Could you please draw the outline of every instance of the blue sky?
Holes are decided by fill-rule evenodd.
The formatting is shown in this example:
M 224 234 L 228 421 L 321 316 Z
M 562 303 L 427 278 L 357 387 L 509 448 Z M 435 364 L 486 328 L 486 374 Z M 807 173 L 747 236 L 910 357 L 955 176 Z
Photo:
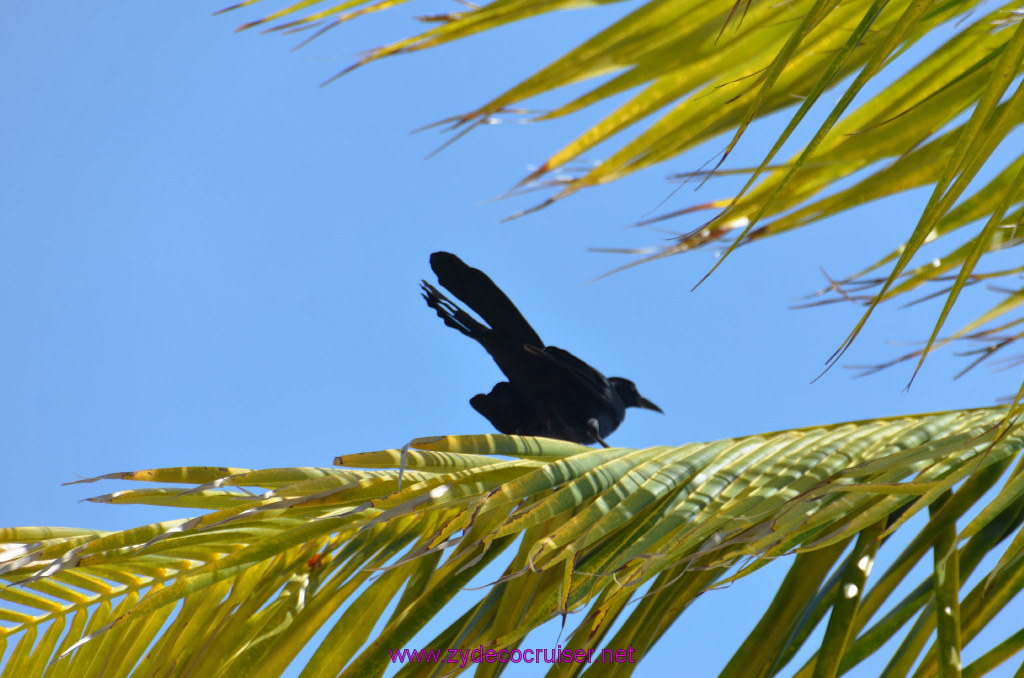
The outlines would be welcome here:
M 418 295 L 430 251 L 449 250 L 492 275 L 547 342 L 567 348 L 608 374 L 630 377 L 667 415 L 634 410 L 610 442 L 631 447 L 699 441 L 840 421 L 988 405 L 1017 390 L 1019 375 L 980 368 L 952 382 L 963 362 L 944 352 L 932 358 L 907 392 L 908 366 L 859 380 L 840 367 L 811 383 L 859 316 L 852 305 L 795 311 L 787 306 L 825 283 L 819 268 L 844 276 L 875 260 L 908 235 L 928 193 L 920 190 L 736 252 L 696 293 L 689 290 L 715 261 L 712 251 L 671 258 L 586 284 L 627 259 L 586 249 L 660 244 L 663 233 L 628 227 L 670 196 L 666 174 L 700 167 L 724 141 L 508 224 L 499 221 L 537 198 L 492 201 L 608 108 L 547 124 L 486 126 L 426 161 L 446 136 L 409 131 L 483 103 L 590 35 L 628 7 L 556 14 L 443 48 L 370 65 L 322 89 L 317 84 L 352 62 L 357 52 L 415 32 L 410 16 L 446 8 L 418 6 L 360 19 L 291 54 L 296 38 L 231 32 L 256 13 L 210 17 L 219 8 L 113 1 L 79 4 L 21 3 L 7 9 L 0 33 L 1 84 L 7 103 L 0 114 L 0 290 L 0 441 L 7 467 L 0 479 L 0 523 L 124 528 L 184 514 L 168 509 L 92 505 L 78 500 L 120 488 L 115 484 L 60 487 L 80 476 L 163 466 L 218 465 L 253 468 L 328 465 L 337 454 L 397 447 L 417 436 L 490 431 L 466 401 L 500 378 L 485 352 L 440 323 Z M 769 600 L 781 569 L 701 598 L 651 655 L 640 676 L 677 665 L 683 637 L 695 675 L 715 674 L 754 619 L 742 617 L 755 600 Z M 939 307 L 922 305 L 906 310 L 882 309 L 847 355 L 846 364 L 880 362 L 902 350 L 884 342 L 924 339 Z M 687 188 L 669 197 L 665 210 L 725 197 L 731 184 L 710 182 L 696 196 Z M 739 147 L 733 166 L 754 164 L 773 127 Z M 964 307 L 948 327 L 973 316 Z

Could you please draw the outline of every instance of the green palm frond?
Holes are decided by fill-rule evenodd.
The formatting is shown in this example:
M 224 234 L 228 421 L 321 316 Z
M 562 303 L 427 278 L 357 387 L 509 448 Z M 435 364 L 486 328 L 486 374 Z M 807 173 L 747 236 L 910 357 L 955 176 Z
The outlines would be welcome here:
M 478 603 L 434 638 L 429 647 L 516 648 L 530 630 L 559 614 L 582 612 L 565 645 L 568 651 L 632 647 L 641 658 L 695 598 L 795 552 L 789 573 L 775 600 L 722 675 L 771 675 L 788 663 L 814 628 L 827 619 L 824 642 L 799 675 L 837 675 L 897 636 L 905 645 L 891 661 L 912 663 L 923 656 L 920 674 L 946 673 L 962 649 L 1024 585 L 1024 476 L 1020 475 L 1024 425 L 1005 426 L 1005 408 L 838 424 L 678 447 L 596 450 L 560 441 L 492 435 L 419 439 L 407 453 L 391 450 L 338 457 L 339 468 L 245 469 L 203 468 L 159 469 L 103 477 L 178 486 L 117 491 L 91 500 L 119 504 L 151 504 L 206 510 L 201 516 L 108 533 L 68 528 L 8 528 L 1 531 L 0 641 L 15 643 L 6 668 L 13 676 L 167 674 L 278 676 L 319 629 L 333 622 L 302 675 L 378 675 L 390 662 L 387 648 L 402 648 L 491 562 L 505 570 L 498 581 L 480 590 Z M 926 508 L 930 518 L 883 574 L 870 577 L 870 565 L 886 537 Z M 934 552 L 933 572 L 904 598 L 893 601 L 895 588 L 930 549 Z M 1024 647 L 1017 633 L 966 670 L 977 676 Z M 968 590 L 963 583 L 1006 538 L 1009 543 L 979 585 Z M 404 674 L 427 674 L 437 666 L 408 663 Z M 872 615 L 888 602 L 892 609 L 869 626 Z M 593 664 L 587 673 L 608 673 L 608 665 Z
M 788 109 L 789 123 L 738 194 L 658 216 L 647 223 L 713 209 L 708 220 L 629 265 L 725 242 L 728 253 L 739 244 L 816 223 L 840 212 L 914 188 L 931 187 L 932 193 L 905 243 L 860 274 L 843 278 L 840 285 L 859 284 L 867 273 L 885 264 L 891 267 L 867 301 L 867 310 L 834 358 L 842 354 L 879 303 L 950 275 L 937 321 L 922 350 L 913 355 L 919 365 L 940 340 L 942 326 L 966 285 L 980 277 L 1011 279 L 1015 295 L 1021 295 L 1017 269 L 978 272 L 981 257 L 1024 243 L 1024 154 L 992 155 L 1024 118 L 1024 90 L 1018 83 L 1024 64 L 1024 2 L 881 0 L 797 0 L 782 3 L 727 0 L 649 0 L 587 41 L 479 108 L 451 119 L 453 130 L 465 130 L 516 110 L 518 103 L 580 81 L 602 77 L 593 88 L 538 117 L 542 120 L 567 115 L 633 90 L 630 98 L 547 159 L 520 183 L 551 189 L 551 195 L 528 212 L 578 192 L 667 160 L 725 134 L 728 139 L 716 165 L 695 174 L 714 177 L 750 127 L 769 114 Z M 423 33 L 371 51 L 353 67 L 388 56 L 424 49 L 547 12 L 591 5 L 570 0 L 498 0 L 433 18 Z M 398 5 L 398 0 L 354 0 L 326 6 L 303 0 L 239 27 L 319 33 L 362 14 Z M 615 144 L 602 161 L 566 178 L 571 163 L 604 142 Z M 1021 319 L 1005 305 L 995 306 L 986 331 Z M 917 44 L 937 46 L 913 65 L 899 58 Z M 774 162 L 785 142 L 802 139 L 802 149 L 785 162 Z M 940 249 L 946 241 L 945 254 L 911 266 L 926 243 Z M 885 88 L 874 84 L 898 62 L 903 74 Z M 805 116 L 814 108 L 830 111 L 823 123 L 811 125 Z M 1021 339 L 1000 334 L 1000 348 Z M 976 230 L 964 244 L 964 228 Z M 228 9 L 256 4 L 249 0 Z M 835 190 L 856 177 L 854 185 Z M 558 179 L 544 180 L 558 169 Z

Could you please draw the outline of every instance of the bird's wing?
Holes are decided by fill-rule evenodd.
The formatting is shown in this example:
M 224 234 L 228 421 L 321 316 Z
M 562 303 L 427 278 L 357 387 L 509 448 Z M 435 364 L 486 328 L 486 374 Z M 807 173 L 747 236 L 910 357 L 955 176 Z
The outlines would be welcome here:
M 496 384 L 488 394 L 478 394 L 470 399 L 471 406 L 482 415 L 501 433 L 535 435 L 543 424 L 530 399 L 517 388 L 508 382 L 503 381 Z
M 496 332 L 516 342 L 543 348 L 544 344 L 538 335 L 511 301 L 492 280 L 483 272 L 466 264 L 455 255 L 447 252 L 435 252 L 430 257 L 431 268 L 437 276 L 439 283 L 481 317 Z
M 539 349 L 529 346 L 525 346 L 528 353 L 543 357 L 561 369 L 570 373 L 578 381 L 597 394 L 604 394 L 610 387 L 608 380 L 603 374 L 585 362 L 569 352 L 554 346 L 549 346 Z

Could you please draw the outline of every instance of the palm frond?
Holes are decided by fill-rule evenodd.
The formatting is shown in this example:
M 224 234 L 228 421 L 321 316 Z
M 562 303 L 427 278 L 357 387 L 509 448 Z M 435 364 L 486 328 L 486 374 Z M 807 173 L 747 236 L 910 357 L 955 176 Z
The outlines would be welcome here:
M 984 256 L 1022 243 L 1024 199 L 1024 155 L 994 154 L 1024 118 L 1024 90 L 1018 83 L 1024 64 L 1024 4 L 1018 0 L 993 4 L 972 0 L 950 2 L 798 0 L 783 3 L 724 0 L 650 0 L 549 65 L 478 108 L 448 120 L 460 136 L 481 123 L 512 112 L 520 102 L 580 81 L 600 78 L 592 89 L 533 119 L 562 117 L 635 89 L 640 91 L 540 164 L 519 185 L 551 191 L 551 196 L 519 214 L 529 213 L 584 189 L 612 181 L 727 135 L 723 150 L 695 172 L 708 178 L 731 172 L 723 165 L 744 136 L 765 116 L 788 108 L 789 123 L 737 194 L 669 212 L 651 222 L 714 208 L 710 218 L 622 268 L 727 241 L 726 256 L 739 244 L 816 223 L 840 212 L 914 188 L 931 187 L 932 193 L 904 244 L 869 267 L 892 266 L 855 327 L 833 358 L 838 360 L 878 304 L 937 277 L 954 273 L 932 331 L 916 357 L 918 368 L 938 341 L 945 321 Z M 351 68 L 392 55 L 428 48 L 540 14 L 580 6 L 571 0 L 499 0 L 430 18 L 430 26 L 417 35 L 371 51 Z M 394 6 L 399 0 L 353 0 L 318 8 L 303 0 L 239 27 L 292 31 L 317 27 L 314 36 L 356 16 Z M 926 244 L 957 234 L 967 227 L 977 231 L 934 265 L 920 264 L 904 277 Z M 545 180 L 605 142 L 613 144 L 604 159 L 574 173 Z M 913 64 L 907 52 L 927 38 L 938 45 Z M 787 141 L 799 141 L 803 147 L 786 162 L 774 161 Z M 828 111 L 823 122 L 810 127 L 807 117 L 812 109 Z M 894 69 L 903 70 L 897 79 L 881 89 L 876 83 L 891 79 Z M 836 91 L 839 98 L 829 104 L 825 94 Z M 981 168 L 996 165 L 994 177 Z M 228 9 L 255 4 L 248 0 Z
M 892 661 L 914 661 L 923 654 L 925 674 L 949 662 L 1024 585 L 1024 476 L 1020 475 L 1024 425 L 1004 426 L 1007 410 L 998 408 L 849 423 L 674 447 L 596 450 L 560 441 L 492 435 L 419 439 L 405 455 L 402 490 L 398 490 L 401 449 L 338 457 L 339 468 L 245 469 L 156 469 L 105 477 L 177 486 L 120 490 L 92 501 L 206 509 L 200 516 L 111 533 L 65 528 L 14 527 L 1 530 L 0 639 L 16 643 L 7 663 L 12 674 L 153 675 L 168 668 L 203 675 L 279 676 L 321 627 L 331 624 L 303 675 L 379 675 L 390 662 L 388 649 L 407 647 L 417 633 L 492 562 L 504 564 L 504 575 L 480 591 L 478 603 L 430 642 L 429 647 L 517 648 L 531 629 L 556 616 L 580 612 L 564 648 L 569 651 L 632 647 L 641 658 L 696 596 L 740 579 L 774 560 L 795 554 L 786 584 L 722 675 L 772 675 L 790 661 L 815 627 L 828 618 L 824 642 L 801 675 L 836 675 L 902 633 L 905 647 Z M 870 577 L 870 564 L 888 537 L 925 509 L 932 513 L 880 579 Z M 870 620 L 929 549 L 934 552 L 934 572 L 870 627 Z M 983 557 L 1011 537 L 999 560 L 973 590 L 961 588 Z M 978 661 L 977 667 L 994 666 L 1024 644 L 1016 635 Z M 402 671 L 419 675 L 437 666 L 409 663 Z M 576 669 L 607 673 L 609 665 L 593 664 Z M 930 648 L 925 641 L 937 624 L 938 636 Z

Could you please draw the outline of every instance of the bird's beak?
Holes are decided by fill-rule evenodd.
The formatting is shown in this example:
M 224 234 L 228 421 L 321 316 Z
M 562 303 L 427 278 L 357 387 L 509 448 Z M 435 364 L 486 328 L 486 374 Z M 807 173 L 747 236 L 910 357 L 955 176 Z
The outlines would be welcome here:
M 664 414 L 663 410 L 652 402 L 642 396 L 638 396 L 638 400 L 637 405 L 638 407 L 655 411 Z

